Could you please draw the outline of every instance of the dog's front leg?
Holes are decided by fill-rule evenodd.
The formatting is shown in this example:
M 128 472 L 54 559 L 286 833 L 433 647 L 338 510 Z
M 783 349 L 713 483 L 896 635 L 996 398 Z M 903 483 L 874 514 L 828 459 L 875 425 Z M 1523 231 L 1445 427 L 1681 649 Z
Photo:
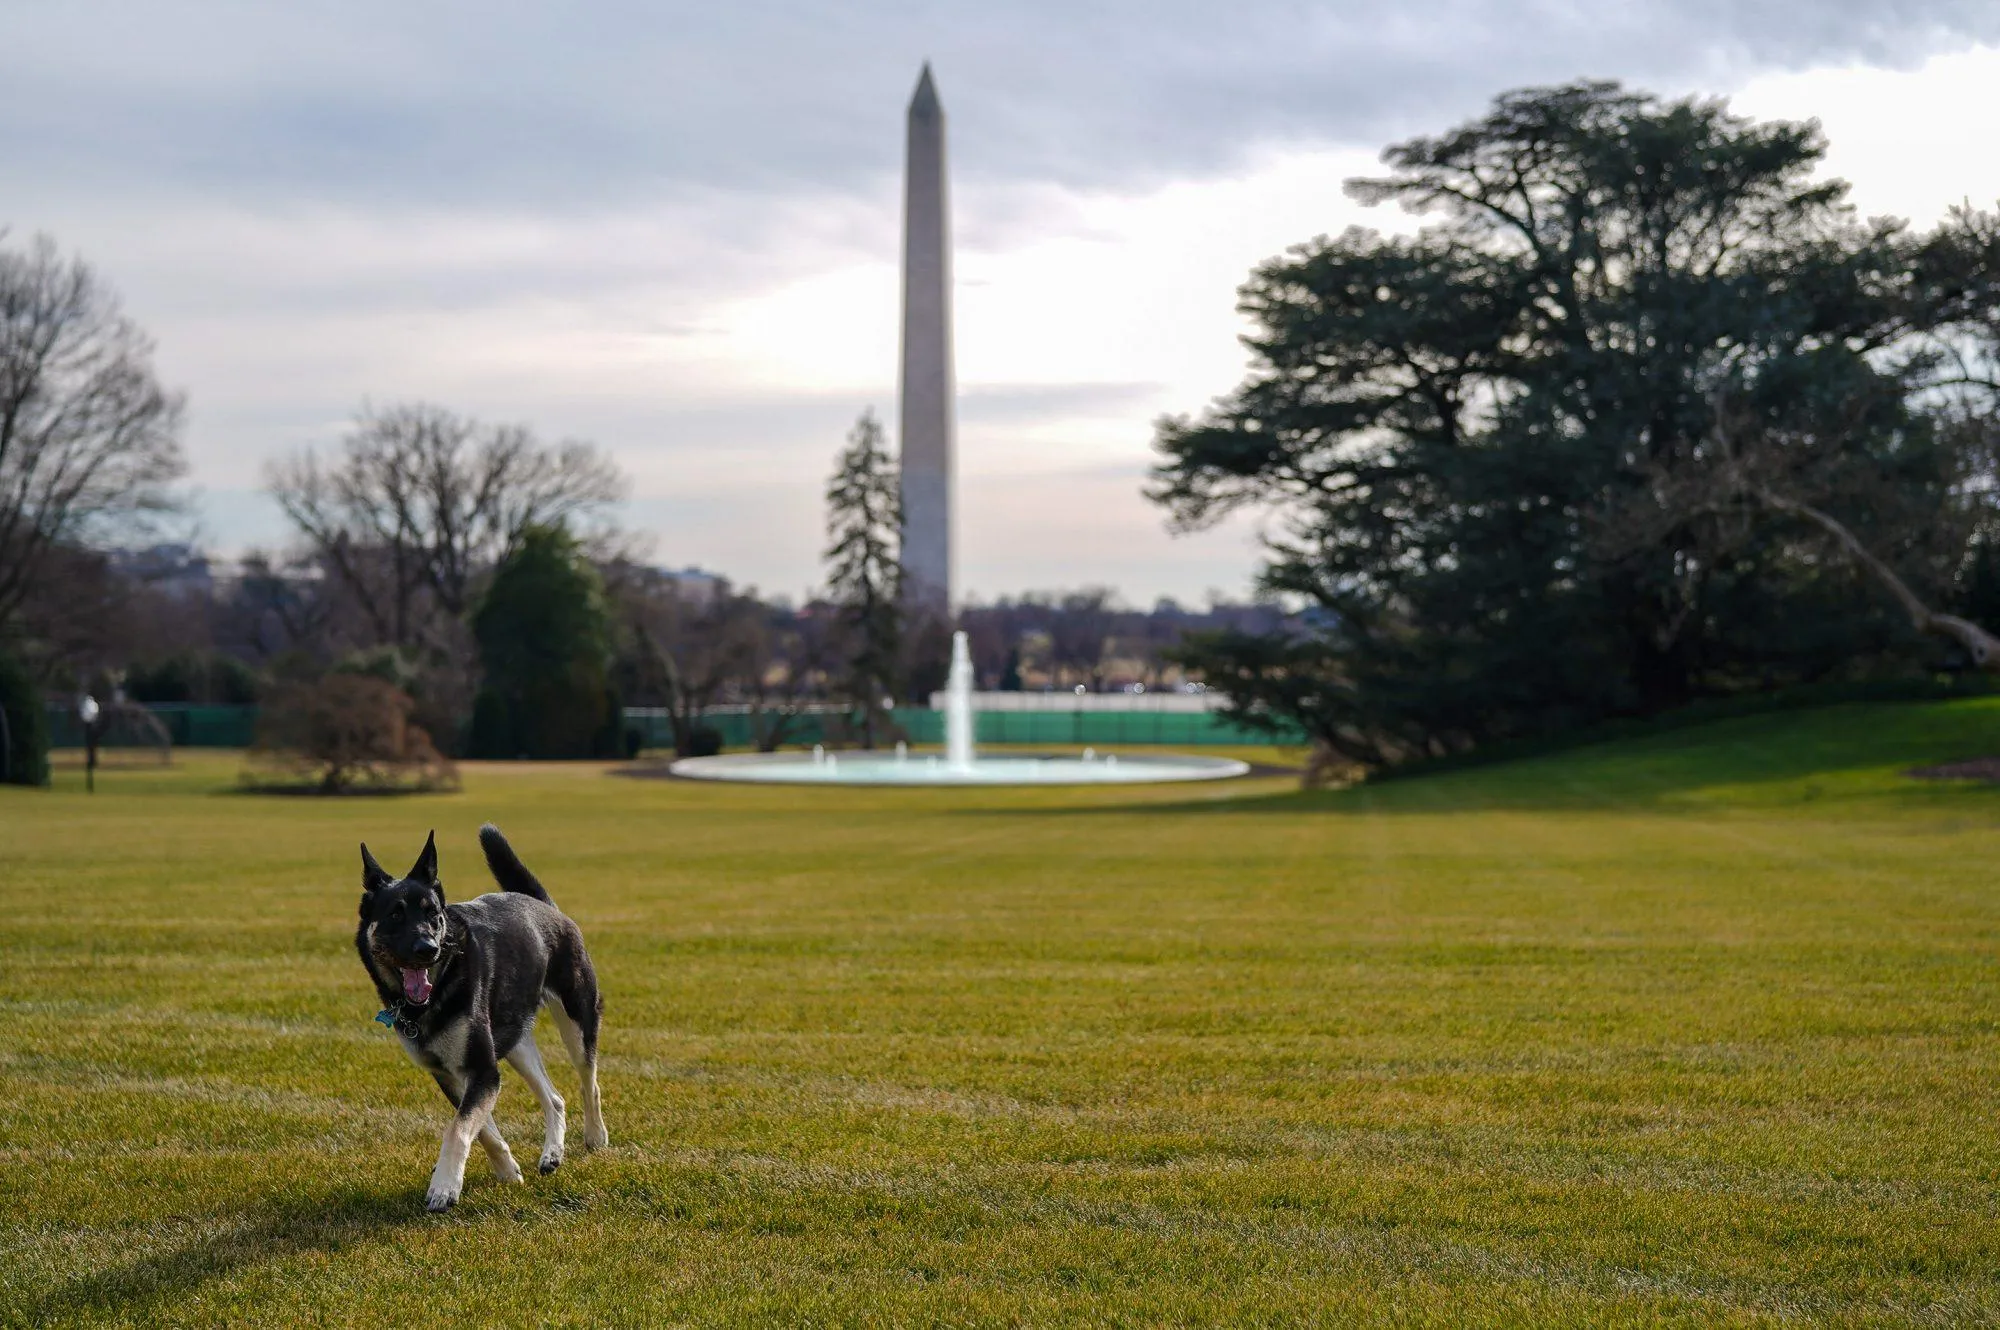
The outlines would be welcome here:
M 466 1070 L 458 1079 L 462 1089 L 457 1113 L 444 1132 L 440 1152 L 427 1192 L 426 1208 L 433 1213 L 449 1209 L 460 1197 L 466 1160 L 473 1139 L 490 1128 L 488 1119 L 499 1089 L 499 1076 L 488 1039 L 482 1038 L 468 1041 Z
M 478 1139 L 486 1151 L 497 1178 L 502 1182 L 517 1183 L 525 1180 L 489 1109 L 479 1130 Z M 449 1102 L 456 1108 L 463 1096 L 455 1080 L 445 1073 L 436 1072 L 434 1079 Z

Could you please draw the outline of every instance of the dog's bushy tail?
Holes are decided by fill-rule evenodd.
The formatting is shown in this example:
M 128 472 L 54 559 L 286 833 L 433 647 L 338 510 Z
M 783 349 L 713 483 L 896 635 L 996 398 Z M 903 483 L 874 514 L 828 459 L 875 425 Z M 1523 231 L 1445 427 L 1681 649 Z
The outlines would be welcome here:
M 527 895 L 553 905 L 552 899 L 537 878 L 527 869 L 499 829 L 490 823 L 481 826 L 479 838 L 490 872 L 503 891 Z

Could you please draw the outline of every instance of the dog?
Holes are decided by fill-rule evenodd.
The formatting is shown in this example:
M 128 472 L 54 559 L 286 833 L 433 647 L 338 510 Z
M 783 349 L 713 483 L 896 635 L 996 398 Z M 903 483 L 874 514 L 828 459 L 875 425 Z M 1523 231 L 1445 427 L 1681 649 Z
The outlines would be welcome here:
M 471 1140 L 479 1138 L 500 1181 L 521 1182 L 522 1174 L 491 1116 L 499 1088 L 499 1062 L 504 1059 L 528 1082 L 541 1104 L 545 1130 L 539 1172 L 549 1174 L 564 1162 L 566 1110 L 544 1067 L 532 1033 L 539 1006 L 548 1007 L 580 1079 L 586 1150 L 607 1146 L 596 1073 L 602 1002 L 595 973 L 578 926 L 562 913 L 496 827 L 487 823 L 478 833 L 489 869 L 501 891 L 448 905 L 440 882 L 434 831 L 408 875 L 396 880 L 361 846 L 363 873 L 356 948 L 385 1005 L 377 1020 L 392 1027 L 409 1057 L 432 1076 L 457 1113 L 445 1131 L 425 1200 L 429 1212 L 444 1212 L 459 1200 Z

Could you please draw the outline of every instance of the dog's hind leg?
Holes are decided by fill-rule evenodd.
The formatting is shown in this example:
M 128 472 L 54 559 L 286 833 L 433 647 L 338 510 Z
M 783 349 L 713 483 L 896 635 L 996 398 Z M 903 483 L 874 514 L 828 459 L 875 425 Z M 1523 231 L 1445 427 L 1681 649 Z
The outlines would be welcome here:
M 608 1134 L 603 1120 L 596 1071 L 597 1037 L 599 1004 L 594 978 L 587 967 L 581 967 L 580 982 L 571 985 L 566 992 L 549 991 L 545 996 L 546 1004 L 562 1038 L 568 1055 L 579 1076 L 584 1117 L 583 1143 L 586 1150 L 603 1149 L 608 1143 Z
M 478 1140 L 486 1152 L 496 1177 L 502 1182 L 517 1183 L 524 1181 L 522 1172 L 500 1132 L 489 1108 L 478 1130 Z M 456 1108 L 463 1096 L 451 1079 L 443 1074 L 433 1075 L 444 1095 Z
M 539 1163 L 539 1171 L 545 1175 L 554 1172 L 563 1162 L 566 1125 L 566 1111 L 564 1102 L 548 1076 L 531 1028 L 504 1058 L 528 1083 L 541 1103 L 545 1125 L 544 1145 Z

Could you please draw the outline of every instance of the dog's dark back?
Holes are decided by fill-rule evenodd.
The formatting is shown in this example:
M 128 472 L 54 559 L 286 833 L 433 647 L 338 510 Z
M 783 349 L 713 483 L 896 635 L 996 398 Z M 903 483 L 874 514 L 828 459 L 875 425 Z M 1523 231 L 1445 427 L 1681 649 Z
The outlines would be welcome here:
M 491 823 L 482 826 L 478 835 L 491 875 L 503 893 L 529 897 L 550 907 L 546 917 L 531 911 L 546 951 L 546 989 L 556 999 L 571 1027 L 564 1032 L 566 1041 L 575 1036 L 580 1042 L 572 1052 L 594 1065 L 603 1000 L 579 929 L 559 908 L 533 873 L 523 863 L 501 831 Z

